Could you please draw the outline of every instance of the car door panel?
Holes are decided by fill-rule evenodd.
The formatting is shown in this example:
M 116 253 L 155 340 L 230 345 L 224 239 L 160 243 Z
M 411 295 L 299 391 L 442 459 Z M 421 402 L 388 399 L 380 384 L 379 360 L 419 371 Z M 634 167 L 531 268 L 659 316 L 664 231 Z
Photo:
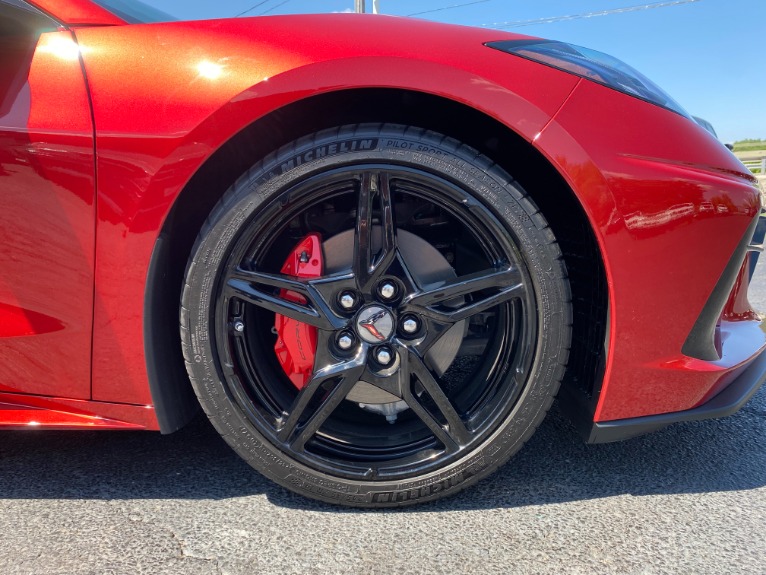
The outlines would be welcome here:
M 0 2 L 0 197 L 0 393 L 7 392 L 89 399 L 93 293 L 95 184 L 93 134 L 89 102 L 77 46 L 70 31 L 39 32 L 45 18 L 17 2 Z

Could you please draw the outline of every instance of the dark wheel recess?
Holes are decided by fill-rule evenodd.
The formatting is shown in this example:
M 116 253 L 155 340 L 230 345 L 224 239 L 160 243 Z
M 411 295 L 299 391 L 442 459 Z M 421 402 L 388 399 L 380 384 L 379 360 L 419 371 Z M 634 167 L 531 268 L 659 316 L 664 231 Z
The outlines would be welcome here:
M 355 125 L 324 131 L 298 140 L 265 158 L 240 178 L 216 206 L 200 234 L 187 269 L 181 309 L 181 333 L 189 376 L 203 408 L 226 441 L 259 472 L 292 491 L 324 501 L 362 507 L 397 506 L 432 500 L 454 493 L 488 475 L 509 459 L 533 433 L 550 407 L 565 369 L 571 339 L 571 299 L 564 263 L 553 233 L 531 199 L 499 166 L 461 142 L 422 129 L 395 125 Z

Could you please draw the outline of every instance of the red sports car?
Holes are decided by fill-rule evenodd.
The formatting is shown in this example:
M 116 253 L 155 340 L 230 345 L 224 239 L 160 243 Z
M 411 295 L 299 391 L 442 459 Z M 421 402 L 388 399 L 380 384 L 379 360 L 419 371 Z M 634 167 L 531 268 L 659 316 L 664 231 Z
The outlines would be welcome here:
M 502 32 L 388 17 L 340 14 L 178 22 L 140 3 L 117 0 L 0 0 L 0 425 L 6 428 L 145 429 L 170 433 L 185 425 L 201 406 L 228 443 L 258 471 L 289 489 L 321 500 L 359 506 L 394 506 L 436 499 L 471 485 L 506 462 L 534 432 L 556 396 L 589 442 L 615 441 L 681 421 L 731 414 L 747 401 L 766 377 L 766 340 L 760 319 L 747 302 L 747 260 L 761 203 L 753 178 L 733 155 L 657 86 L 621 61 L 583 47 Z

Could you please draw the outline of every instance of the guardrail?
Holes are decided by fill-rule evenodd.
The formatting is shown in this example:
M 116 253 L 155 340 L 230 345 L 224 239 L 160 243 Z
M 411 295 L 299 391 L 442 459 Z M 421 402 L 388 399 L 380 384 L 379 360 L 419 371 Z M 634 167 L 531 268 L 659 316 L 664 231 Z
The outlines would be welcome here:
M 766 174 L 766 157 L 758 159 L 752 159 L 742 160 L 742 162 L 751 172 L 755 173 Z

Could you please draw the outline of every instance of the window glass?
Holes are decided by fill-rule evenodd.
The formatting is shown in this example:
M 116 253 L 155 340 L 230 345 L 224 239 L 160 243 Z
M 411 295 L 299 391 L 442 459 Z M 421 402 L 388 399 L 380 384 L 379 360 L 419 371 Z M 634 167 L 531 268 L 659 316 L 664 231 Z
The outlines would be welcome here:
M 53 31 L 58 28 L 58 24 L 52 19 L 35 8 L 17 0 L 0 0 L 0 37 L 14 37 L 34 35 L 44 32 Z
M 137 0 L 95 0 L 95 2 L 110 12 L 127 22 L 135 24 L 173 21 L 177 19 L 170 15 Z

